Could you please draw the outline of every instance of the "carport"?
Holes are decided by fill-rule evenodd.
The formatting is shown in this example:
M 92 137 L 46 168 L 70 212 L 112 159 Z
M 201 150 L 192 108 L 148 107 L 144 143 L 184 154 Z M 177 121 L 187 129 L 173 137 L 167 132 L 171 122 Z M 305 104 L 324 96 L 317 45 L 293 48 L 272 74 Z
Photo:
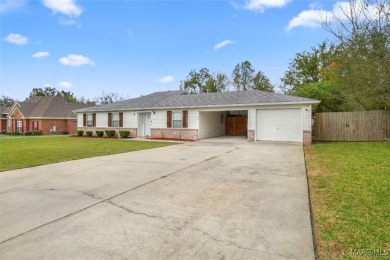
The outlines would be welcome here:
M 230 110 L 226 111 L 199 111 L 199 126 L 198 139 L 203 139 L 221 136 L 241 136 L 246 137 L 247 133 L 248 119 L 248 110 Z

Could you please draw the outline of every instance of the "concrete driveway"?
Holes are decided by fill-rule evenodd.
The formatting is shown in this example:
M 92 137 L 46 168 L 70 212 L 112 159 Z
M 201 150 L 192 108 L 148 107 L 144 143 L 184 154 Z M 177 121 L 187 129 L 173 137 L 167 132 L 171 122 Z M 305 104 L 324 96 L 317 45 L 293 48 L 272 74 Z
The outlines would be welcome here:
M 267 143 L 248 143 L 239 139 L 218 138 L 161 148 L 54 164 L 0 173 L 0 259 L 104 259 L 108 258 L 129 259 L 181 259 L 185 258 L 204 259 L 314 259 L 307 186 L 302 146 L 297 144 Z

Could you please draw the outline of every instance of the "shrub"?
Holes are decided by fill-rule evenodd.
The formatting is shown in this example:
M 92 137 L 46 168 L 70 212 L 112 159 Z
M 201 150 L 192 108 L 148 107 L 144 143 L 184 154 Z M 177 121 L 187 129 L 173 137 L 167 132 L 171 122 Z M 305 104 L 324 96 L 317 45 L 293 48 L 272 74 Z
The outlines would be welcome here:
M 128 138 L 130 135 L 130 131 L 124 130 L 120 130 L 119 133 L 121 138 Z
M 66 131 L 65 131 L 64 130 L 63 135 L 66 135 L 70 133 Z
M 116 131 L 114 130 L 105 130 L 105 132 L 107 136 L 107 137 L 112 138 L 110 137 L 115 137 L 116 133 Z
M 33 135 L 42 135 L 42 131 L 40 130 L 32 132 Z
M 96 131 L 96 135 L 99 137 L 103 137 L 104 133 L 104 131 Z
M 9 134 L 11 135 L 21 135 L 21 133 L 16 131 L 14 131 Z
M 31 136 L 33 133 L 30 131 L 28 131 L 24 134 L 27 136 Z
M 93 133 L 93 131 L 86 131 L 86 135 L 89 137 L 92 137 Z
M 83 130 L 77 130 L 77 135 L 79 136 L 83 136 L 84 132 Z

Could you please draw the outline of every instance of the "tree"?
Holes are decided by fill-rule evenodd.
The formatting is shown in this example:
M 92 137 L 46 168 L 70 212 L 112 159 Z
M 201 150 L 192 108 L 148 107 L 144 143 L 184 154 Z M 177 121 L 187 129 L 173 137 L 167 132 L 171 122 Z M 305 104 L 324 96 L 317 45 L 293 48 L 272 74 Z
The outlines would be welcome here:
M 66 102 L 77 103 L 81 103 L 73 93 L 69 91 L 65 91 L 63 90 L 58 92 L 57 91 L 56 96 L 59 96 L 63 98 Z
M 89 105 L 94 106 L 96 105 L 96 101 L 91 100 L 93 101 L 89 100 L 91 99 L 87 99 L 83 96 L 82 96 L 78 99 L 78 103 L 85 104 Z
M 246 91 L 247 90 L 253 89 L 253 82 L 255 71 L 249 61 L 243 61 L 245 62 L 238 63 L 235 67 L 232 73 L 232 79 L 235 89 L 239 91 L 242 90 Z
M 0 98 L 0 107 L 9 107 L 13 105 L 13 104 L 17 102 L 17 100 L 7 96 L 3 95 Z
M 227 91 L 229 87 L 230 82 L 226 74 L 222 73 L 212 73 L 206 68 L 202 68 L 198 71 L 194 70 L 191 71 L 185 80 L 181 82 L 180 89 L 186 91 L 191 94 L 207 93 L 214 92 L 220 92 Z
M 125 100 L 127 98 L 117 93 L 111 93 L 113 92 L 107 93 L 105 93 L 103 92 L 101 97 L 95 98 L 95 103 L 100 105 L 103 104 L 108 104 L 113 103 L 119 101 Z
M 351 104 L 350 110 L 359 110 L 384 109 L 390 106 L 390 0 L 363 0 L 361 1 L 351 1 L 347 4 L 339 7 L 342 13 L 342 17 L 330 17 L 323 22 L 323 27 L 337 38 L 343 52 L 337 61 L 337 72 L 336 77 L 339 84 Z
M 336 83 L 329 81 L 324 81 L 322 82 L 314 82 L 308 83 L 303 86 L 294 92 L 293 95 L 305 97 L 313 99 L 321 100 L 321 103 L 312 109 L 315 112 L 337 112 L 344 111 L 349 109 L 347 99 L 340 88 Z
M 281 87 L 284 93 L 291 94 L 293 93 L 303 86 L 308 83 L 313 83 L 322 81 L 327 79 L 328 76 L 334 66 L 334 63 L 339 52 L 339 47 L 333 44 L 329 44 L 326 42 L 324 42 L 313 48 L 312 47 L 310 52 L 306 51 L 301 52 L 296 54 L 293 60 L 289 64 L 288 70 L 286 71 L 284 75 L 281 79 L 282 85 Z
M 271 84 L 269 79 L 263 72 L 259 71 L 258 71 L 255 76 L 253 80 L 253 89 L 263 91 L 274 92 L 274 86 Z

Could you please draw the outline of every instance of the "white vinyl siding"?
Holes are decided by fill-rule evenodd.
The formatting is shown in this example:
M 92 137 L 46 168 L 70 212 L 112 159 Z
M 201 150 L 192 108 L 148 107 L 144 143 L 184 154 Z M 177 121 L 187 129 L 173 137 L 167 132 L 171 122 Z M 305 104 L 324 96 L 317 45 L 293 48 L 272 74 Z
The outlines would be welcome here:
M 152 122 L 151 124 L 151 128 L 167 128 L 167 111 L 165 110 L 160 110 L 158 111 L 153 112 L 155 113 L 151 113 L 151 118 Z
M 252 130 L 256 129 L 256 109 L 252 108 L 250 109 L 248 109 L 248 130 Z
M 188 128 L 191 129 L 198 129 L 199 127 L 199 111 L 197 110 L 189 110 L 188 113 Z
M 129 111 L 131 112 L 123 112 L 123 127 L 126 128 L 136 128 L 138 127 L 138 123 L 137 120 L 138 116 L 137 112 L 133 112 Z
M 214 137 L 221 136 L 225 134 L 225 125 L 223 121 L 221 124 L 221 114 L 226 114 L 223 112 L 199 112 L 199 128 L 198 139 L 202 139 Z
M 302 107 L 303 117 L 303 130 L 307 130 L 311 131 L 312 129 L 312 120 L 311 116 L 312 112 L 311 110 L 311 106 L 307 106 L 303 108 Z M 309 109 L 306 112 L 306 107 Z
M 302 142 L 303 128 L 302 108 L 291 108 L 289 109 L 261 109 L 257 110 L 256 121 L 256 140 L 277 141 L 283 141 Z
M 96 115 L 96 127 L 108 127 L 108 113 L 101 112 L 97 112 Z
M 83 127 L 83 113 L 78 113 L 77 116 L 77 127 Z

